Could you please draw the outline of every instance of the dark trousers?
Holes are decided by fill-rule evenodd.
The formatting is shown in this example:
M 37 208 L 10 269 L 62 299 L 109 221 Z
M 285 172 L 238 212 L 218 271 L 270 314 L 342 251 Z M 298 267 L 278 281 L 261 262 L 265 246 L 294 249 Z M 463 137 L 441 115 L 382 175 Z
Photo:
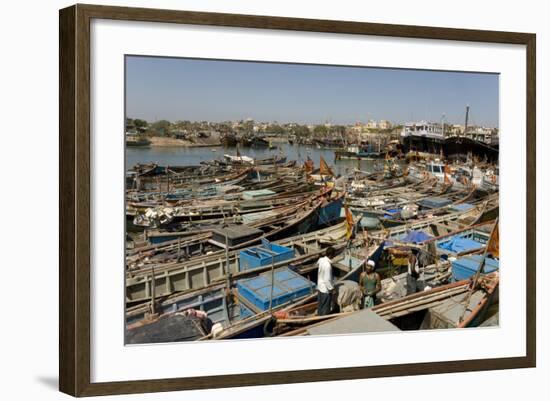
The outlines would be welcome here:
M 330 293 L 326 293 L 318 292 L 317 298 L 318 300 L 318 315 L 321 316 L 330 314 L 331 310 L 331 295 Z
M 406 289 L 407 296 L 413 294 L 417 292 L 417 278 L 411 275 L 412 274 L 407 274 Z

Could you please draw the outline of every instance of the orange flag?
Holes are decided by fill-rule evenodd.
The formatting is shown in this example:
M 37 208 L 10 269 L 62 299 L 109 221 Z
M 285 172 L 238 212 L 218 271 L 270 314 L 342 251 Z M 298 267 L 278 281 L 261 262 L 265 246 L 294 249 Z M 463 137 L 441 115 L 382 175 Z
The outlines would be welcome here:
M 309 173 L 313 172 L 314 168 L 314 166 L 313 159 L 312 161 L 308 155 L 307 159 L 304 164 L 304 168 L 305 172 L 309 174 Z
M 498 222 L 488 242 L 487 247 L 487 253 L 491 253 L 494 257 L 499 258 L 499 229 Z
M 320 158 L 320 173 L 321 175 L 325 175 L 334 176 L 334 174 L 331 169 L 326 162 L 322 156 Z
M 346 228 L 346 235 L 347 239 L 350 239 L 352 235 L 353 231 L 354 222 L 353 220 L 353 216 L 349 209 L 347 205 L 345 207 Z
M 445 163 L 444 170 L 444 182 L 447 186 L 448 185 L 451 183 L 449 176 L 447 175 L 450 174 L 450 169 L 448 165 L 446 164 Z

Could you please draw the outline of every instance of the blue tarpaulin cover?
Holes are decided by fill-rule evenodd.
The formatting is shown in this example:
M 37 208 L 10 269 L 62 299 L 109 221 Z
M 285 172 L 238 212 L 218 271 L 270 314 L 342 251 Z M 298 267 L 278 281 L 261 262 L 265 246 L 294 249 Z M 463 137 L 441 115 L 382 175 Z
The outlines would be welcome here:
M 393 218 L 397 217 L 395 215 L 400 213 L 402 209 L 398 208 L 393 208 L 391 209 L 386 209 L 385 212 L 384 217 L 389 218 Z
M 466 279 L 472 277 L 476 272 L 479 267 L 481 261 L 482 255 L 471 255 L 469 256 L 461 257 L 452 262 L 452 277 L 453 281 L 458 281 Z M 483 272 L 486 274 L 494 271 L 499 269 L 499 261 L 488 257 L 486 257 Z
M 473 250 L 478 249 L 484 246 L 484 245 L 474 240 L 468 238 L 462 237 L 453 237 L 452 239 L 441 242 L 438 244 L 438 248 L 449 251 L 455 253 L 460 253 Z
M 417 231 L 413 230 L 405 234 L 404 234 L 398 237 L 398 240 L 403 242 L 414 243 L 421 243 L 427 240 L 432 238 L 433 237 L 429 235 L 422 231 Z

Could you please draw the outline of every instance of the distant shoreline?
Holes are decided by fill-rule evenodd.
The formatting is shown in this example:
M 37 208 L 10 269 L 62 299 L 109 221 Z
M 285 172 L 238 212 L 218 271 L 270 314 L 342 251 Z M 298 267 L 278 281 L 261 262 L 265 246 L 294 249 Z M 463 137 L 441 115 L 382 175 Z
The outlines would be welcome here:
M 222 145 L 218 138 L 211 138 L 197 139 L 196 141 L 192 141 L 181 139 L 165 137 L 152 137 L 148 139 L 151 141 L 149 146 L 152 147 L 214 147 Z

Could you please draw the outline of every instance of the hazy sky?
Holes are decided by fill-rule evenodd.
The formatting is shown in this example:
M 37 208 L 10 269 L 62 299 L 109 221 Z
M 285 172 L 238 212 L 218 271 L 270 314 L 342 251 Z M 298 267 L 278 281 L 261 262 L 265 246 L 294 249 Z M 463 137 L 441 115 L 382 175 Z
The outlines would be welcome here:
M 149 121 L 160 120 L 222 121 L 252 118 L 257 121 L 274 121 L 283 122 L 351 124 L 360 121 L 387 119 L 394 123 L 421 120 L 440 121 L 444 113 L 447 123 L 464 123 L 466 103 L 470 105 L 470 125 L 498 126 L 498 74 L 488 74 L 406 70 L 372 68 L 203 60 L 128 56 L 126 60 L 126 105 L 127 117 L 145 119 Z

